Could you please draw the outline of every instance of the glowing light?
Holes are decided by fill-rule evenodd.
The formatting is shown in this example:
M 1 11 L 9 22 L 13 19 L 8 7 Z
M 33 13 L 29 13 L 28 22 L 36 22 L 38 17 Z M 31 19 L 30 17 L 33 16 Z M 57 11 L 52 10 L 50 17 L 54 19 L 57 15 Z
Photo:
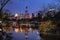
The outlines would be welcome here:
M 20 32 L 24 31 L 23 30 L 20 26 Z
M 15 28 L 15 32 L 18 32 L 20 30 L 17 28 Z
M 16 12 L 15 17 L 18 17 L 18 13 L 17 14 Z
M 1 29 L 0 29 L 1 32 L 3 30 Z

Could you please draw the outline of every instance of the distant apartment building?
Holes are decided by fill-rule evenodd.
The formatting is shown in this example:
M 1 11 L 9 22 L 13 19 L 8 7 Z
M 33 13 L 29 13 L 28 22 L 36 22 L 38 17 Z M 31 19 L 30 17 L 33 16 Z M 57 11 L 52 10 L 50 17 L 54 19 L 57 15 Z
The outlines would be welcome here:
M 24 14 L 20 14 L 20 19 L 24 19 Z
M 30 19 L 30 14 L 28 13 L 26 13 L 24 17 L 26 18 L 24 19 Z
M 14 19 L 14 15 L 10 15 L 12 16 L 8 16 L 9 19 Z
M 30 14 L 28 12 L 28 7 L 26 5 L 26 8 L 24 18 L 26 19 L 30 19 Z
M 35 17 L 34 13 L 32 13 L 32 17 L 30 18 L 34 18 Z
M 42 15 L 39 11 L 36 15 L 37 18 L 41 18 L 42 16 Z

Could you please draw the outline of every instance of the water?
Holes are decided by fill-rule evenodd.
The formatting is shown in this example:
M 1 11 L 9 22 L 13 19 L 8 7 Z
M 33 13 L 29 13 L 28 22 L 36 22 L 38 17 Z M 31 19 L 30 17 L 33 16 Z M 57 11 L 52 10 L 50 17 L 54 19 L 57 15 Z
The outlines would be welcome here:
M 40 38 L 38 30 L 35 29 L 32 33 L 32 31 L 31 27 L 29 33 L 28 31 L 26 36 L 26 33 L 24 31 L 20 32 L 19 29 L 17 32 L 12 30 L 11 30 L 6 33 L 11 33 L 12 34 L 11 37 L 12 35 L 12 40 L 41 40 L 41 36 Z

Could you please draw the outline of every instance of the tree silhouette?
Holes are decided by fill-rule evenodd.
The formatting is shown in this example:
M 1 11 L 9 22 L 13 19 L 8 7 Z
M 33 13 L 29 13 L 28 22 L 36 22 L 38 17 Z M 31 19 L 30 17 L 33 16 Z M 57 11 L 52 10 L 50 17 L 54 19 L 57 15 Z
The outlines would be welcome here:
M 0 0 L 0 18 L 2 18 L 2 11 L 5 6 L 10 0 Z
M 60 16 L 60 10 L 54 17 L 56 21 L 57 26 L 57 30 L 59 31 L 60 34 L 60 18 L 59 20 Z
M 43 23 L 42 21 L 39 27 L 39 31 L 42 32 L 46 30 L 46 31 L 53 29 L 57 28 L 56 27 L 56 24 L 55 24 L 50 20 L 44 22 Z M 47 30 L 47 29 L 48 29 L 49 30 Z

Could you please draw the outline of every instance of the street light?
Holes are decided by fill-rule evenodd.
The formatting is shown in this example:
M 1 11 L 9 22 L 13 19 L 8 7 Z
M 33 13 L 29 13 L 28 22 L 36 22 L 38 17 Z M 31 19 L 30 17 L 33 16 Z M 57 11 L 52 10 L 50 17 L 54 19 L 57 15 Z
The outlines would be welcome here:
M 15 17 L 18 17 L 18 13 L 17 14 L 16 12 Z

